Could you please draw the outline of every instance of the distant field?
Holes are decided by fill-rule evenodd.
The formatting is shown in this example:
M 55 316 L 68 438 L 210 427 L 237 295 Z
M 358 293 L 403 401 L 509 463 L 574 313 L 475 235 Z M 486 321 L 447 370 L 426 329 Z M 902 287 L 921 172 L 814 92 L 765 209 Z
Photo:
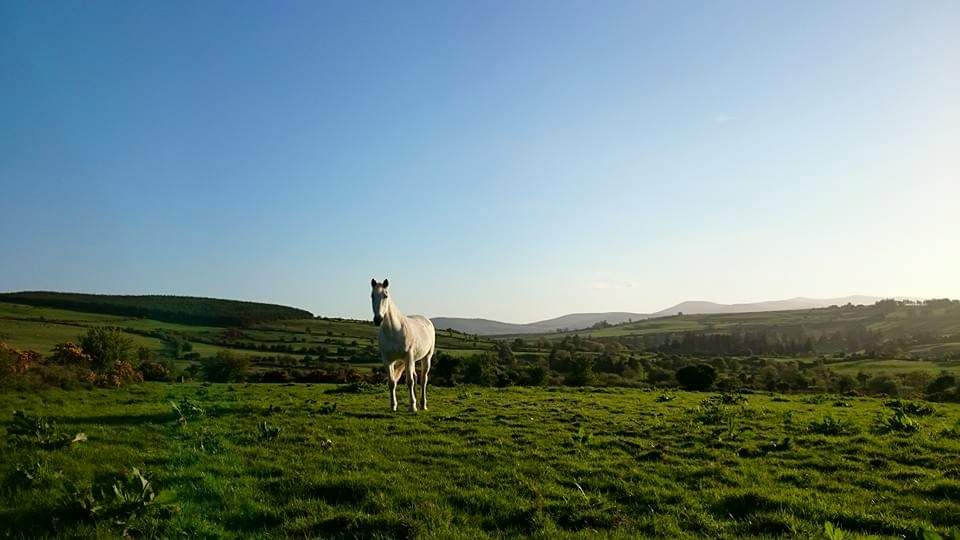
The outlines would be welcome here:
M 630 338 L 671 337 L 678 339 L 685 333 L 718 334 L 737 334 L 761 331 L 772 336 L 782 335 L 797 340 L 812 340 L 820 353 L 843 352 L 861 352 L 888 342 L 894 342 L 895 355 L 907 358 L 932 358 L 960 354 L 960 303 L 941 300 L 939 304 L 923 305 L 900 305 L 846 306 L 800 310 L 749 313 L 713 314 L 688 314 L 648 319 L 606 327 L 554 333 L 495 336 L 496 339 L 509 340 L 519 337 L 530 342 L 539 340 L 556 341 L 575 335 L 601 341 L 619 341 L 629 342 Z M 842 341 L 821 343 L 817 340 L 839 336 Z
M 334 387 L 322 385 L 243 385 L 147 384 L 123 390 L 59 391 L 0 395 L 0 427 L 8 424 L 13 409 L 51 416 L 65 433 L 85 432 L 88 440 L 63 450 L 46 450 L 0 438 L 0 536 L 117 537 L 126 531 L 135 536 L 195 537 L 280 536 L 352 538 L 635 538 L 720 538 L 821 537 L 825 521 L 834 523 L 854 539 L 866 534 L 899 539 L 922 527 L 943 532 L 960 526 L 960 406 L 936 404 L 933 416 L 918 416 L 919 432 L 884 432 L 877 421 L 894 415 L 880 400 L 790 396 L 749 395 L 744 403 L 723 404 L 713 394 L 676 392 L 669 402 L 658 402 L 659 392 L 609 389 L 436 388 L 431 391 L 431 410 L 416 415 L 386 411 L 386 389 L 367 394 L 333 393 Z M 132 516 L 112 507 L 112 491 L 94 497 L 105 509 L 91 517 L 78 509 L 80 494 L 135 467 L 146 473 L 157 500 Z M 179 424 L 169 402 L 188 398 L 207 413 Z
M 597 337 L 611 337 L 689 331 L 719 331 L 805 327 L 813 331 L 841 328 L 847 323 L 862 323 L 867 329 L 875 331 L 918 332 L 930 332 L 940 334 L 960 334 L 960 309 L 944 309 L 902 308 L 898 311 L 886 313 L 861 307 L 857 308 L 830 308 L 773 312 L 721 314 L 696 314 L 655 318 L 604 328 L 542 334 L 546 338 L 556 339 L 575 334 Z M 539 335 L 523 335 L 528 339 L 540 337 Z M 916 310 L 916 314 L 910 314 L 911 310 Z
M 325 319 L 284 320 L 256 324 L 236 329 L 244 336 L 231 341 L 222 341 L 229 328 L 209 325 L 193 325 L 93 313 L 87 313 L 54 308 L 29 306 L 0 302 L 0 340 L 18 349 L 30 349 L 46 354 L 58 343 L 78 340 L 88 327 L 104 325 L 120 327 L 139 346 L 147 347 L 163 357 L 172 358 L 172 348 L 161 339 L 141 334 L 162 331 L 189 342 L 194 352 L 204 357 L 212 356 L 221 350 L 229 350 L 244 356 L 274 358 L 302 357 L 322 349 L 325 362 L 349 362 L 361 367 L 377 365 L 379 361 L 374 349 L 377 345 L 377 327 L 368 322 Z M 478 354 L 493 347 L 492 342 L 445 331 L 437 331 L 438 348 L 449 354 L 462 357 Z M 365 358 L 359 362 L 353 361 L 357 354 Z
M 44 354 L 50 352 L 54 345 L 68 341 L 76 342 L 79 335 L 85 331 L 84 325 L 94 326 L 104 324 L 103 320 L 90 321 L 81 326 L 50 323 L 0 319 L 0 340 L 16 348 L 35 350 Z M 146 337 L 135 334 L 128 334 L 136 346 L 144 346 L 159 351 L 163 349 L 162 342 L 158 339 Z
M 934 374 L 944 371 L 960 374 L 960 361 L 901 360 L 891 359 L 868 359 L 828 364 L 831 369 L 840 373 L 845 373 L 853 375 L 861 371 L 872 373 L 880 372 L 887 373 L 922 371 Z
M 311 318 L 312 314 L 306 310 L 273 304 L 222 299 L 168 295 L 118 295 L 41 291 L 0 293 L 0 302 L 129 317 L 139 317 L 170 322 L 190 324 L 239 325 L 255 322 L 303 318 Z

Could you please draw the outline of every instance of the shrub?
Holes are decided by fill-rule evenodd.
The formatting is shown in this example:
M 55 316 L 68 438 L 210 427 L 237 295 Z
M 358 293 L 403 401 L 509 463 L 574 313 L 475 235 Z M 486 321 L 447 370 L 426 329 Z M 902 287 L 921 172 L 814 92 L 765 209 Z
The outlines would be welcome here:
M 704 391 L 709 389 L 714 383 L 717 377 L 716 371 L 713 367 L 706 364 L 698 364 L 684 367 L 676 371 L 675 376 L 678 383 L 686 390 Z
M 65 509 L 70 513 L 89 519 L 108 519 L 118 524 L 123 524 L 153 503 L 155 495 L 151 482 L 137 468 L 133 468 L 130 472 L 96 482 L 91 488 L 80 488 L 74 485 L 68 491 L 67 498 L 64 502 Z
M 867 383 L 867 388 L 872 394 L 879 395 L 893 396 L 894 397 L 899 396 L 901 392 L 901 385 L 899 380 L 887 375 L 883 374 L 872 377 Z
M 571 367 L 570 372 L 566 378 L 566 384 L 572 386 L 584 386 L 592 384 L 595 380 L 593 365 L 593 359 L 585 354 L 579 354 L 574 356 L 571 362 Z
M 876 419 L 876 427 L 878 432 L 883 433 L 897 432 L 902 433 L 914 433 L 920 431 L 921 427 L 920 423 L 909 417 L 903 410 L 897 409 L 891 417 L 885 417 L 879 412 Z
M 95 327 L 89 329 L 85 335 L 81 336 L 80 343 L 83 352 L 91 358 L 91 365 L 95 371 L 108 371 L 114 364 L 128 358 L 133 344 L 132 340 L 123 333 L 120 329 L 112 327 Z
M 212 382 L 224 382 L 243 381 L 246 376 L 250 366 L 250 362 L 248 358 L 226 350 L 221 350 L 212 358 L 206 359 L 201 366 L 201 371 L 205 380 Z
M 895 399 L 884 402 L 886 407 L 916 416 L 929 416 L 935 413 L 934 407 L 926 403 L 920 402 Z
M 171 380 L 172 369 L 167 364 L 155 361 L 145 361 L 140 363 L 139 369 L 145 381 L 161 381 L 165 382 Z
M 147 347 L 141 346 L 137 348 L 136 354 L 138 362 L 141 365 L 145 363 L 152 362 L 156 362 L 156 352 Z
M 33 351 L 19 351 L 0 341 L 0 375 L 4 376 L 0 380 L 1 381 L 8 380 L 13 377 L 25 374 L 27 371 L 36 367 L 42 362 L 42 355 Z
M 84 433 L 78 433 L 71 435 L 62 432 L 56 423 L 43 417 L 30 415 L 20 410 L 13 412 L 13 418 L 6 430 L 8 441 L 16 445 L 27 445 L 32 444 L 48 449 L 56 449 L 66 447 L 73 443 L 85 441 L 86 437 Z
M 829 521 L 824 524 L 824 537 L 828 540 L 844 540 L 848 537 L 845 532 L 838 527 L 834 525 Z
M 102 362 L 97 360 L 82 347 L 71 342 L 62 343 L 55 346 L 53 353 L 46 362 L 41 355 L 33 351 L 18 351 L 0 343 L 0 385 L 13 387 L 22 390 L 44 387 L 58 387 L 66 389 L 96 385 L 107 387 L 119 387 L 143 380 L 142 375 L 130 362 L 117 355 L 125 348 L 121 344 L 118 348 L 108 344 L 127 340 L 126 336 L 119 336 L 119 341 L 115 340 L 115 329 L 91 329 L 86 337 L 91 336 L 88 341 L 104 344 L 107 349 L 115 350 L 108 357 L 121 359 Z
M 859 430 L 850 422 L 827 415 L 820 419 L 812 422 L 809 427 L 810 432 L 825 435 L 843 435 L 856 433 Z
M 714 425 L 727 423 L 733 419 L 733 414 L 723 405 L 713 400 L 704 400 L 697 409 L 698 413 L 697 418 L 701 423 Z
M 89 377 L 89 381 L 97 385 L 104 387 L 120 388 L 128 384 L 143 382 L 143 375 L 129 361 L 121 360 L 116 362 L 106 371 L 99 373 L 90 372 Z
M 181 424 L 186 424 L 188 419 L 201 417 L 205 415 L 204 409 L 197 403 L 185 397 L 182 397 L 179 403 L 171 401 L 170 403 L 174 412 L 177 417 L 177 421 Z
M 92 366 L 93 361 L 91 356 L 85 352 L 81 346 L 72 342 L 65 342 L 55 346 L 49 361 L 66 366 L 75 366 L 88 368 Z
M 947 372 L 942 373 L 927 386 L 925 390 L 927 394 L 935 394 L 943 392 L 955 386 L 957 382 L 955 376 Z

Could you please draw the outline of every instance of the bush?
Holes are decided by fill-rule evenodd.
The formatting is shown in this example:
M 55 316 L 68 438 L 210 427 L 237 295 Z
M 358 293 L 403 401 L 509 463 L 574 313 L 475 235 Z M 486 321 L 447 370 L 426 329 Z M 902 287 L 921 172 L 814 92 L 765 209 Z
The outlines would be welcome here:
M 584 386 L 594 384 L 595 378 L 593 368 L 593 362 L 592 358 L 584 354 L 578 354 L 573 357 L 570 372 L 567 376 L 565 381 L 567 385 L 574 386 Z
M 186 424 L 189 418 L 198 418 L 205 415 L 205 410 L 196 402 L 184 397 L 182 397 L 179 403 L 171 400 L 170 404 L 177 419 L 180 424 Z
M 43 417 L 30 415 L 22 411 L 18 410 L 13 412 L 13 418 L 6 429 L 8 441 L 12 444 L 19 445 L 35 445 L 47 449 L 55 449 L 64 448 L 74 443 L 85 441 L 87 437 L 82 432 L 71 435 L 62 431 L 55 422 Z
M 221 350 L 215 356 L 204 361 L 201 366 L 201 372 L 205 380 L 212 382 L 226 382 L 243 381 L 247 375 L 251 361 L 248 358 L 226 350 Z
M 55 346 L 50 361 L 60 365 L 69 366 L 75 366 L 88 368 L 92 366 L 93 361 L 90 355 L 84 352 L 81 346 L 72 342 L 65 342 Z
M 116 388 L 120 388 L 128 384 L 143 382 L 143 375 L 128 361 L 122 360 L 114 363 L 109 370 L 99 373 L 91 372 L 89 376 L 91 382 L 99 386 Z
M 929 384 L 925 390 L 927 394 L 934 394 L 941 393 L 955 386 L 957 382 L 954 375 L 945 372 L 941 374 Z
M 89 377 L 90 372 L 89 368 L 76 365 L 63 365 L 45 361 L 39 353 L 29 350 L 21 351 L 11 348 L 0 341 L 0 387 L 7 387 L 22 391 L 46 387 L 57 387 L 65 389 L 71 389 L 90 386 Z
M 4 343 L 0 341 L 0 377 L 0 381 L 10 381 L 14 376 L 22 375 L 42 362 L 42 358 L 39 354 L 32 351 L 20 351 L 8 346 Z
M 83 352 L 91 358 L 91 366 L 96 371 L 110 371 L 116 363 L 128 359 L 133 345 L 133 341 L 117 328 L 109 327 L 95 327 L 90 329 L 80 339 L 80 345 Z
M 713 367 L 706 364 L 698 364 L 684 367 L 678 370 L 675 375 L 678 383 L 686 390 L 704 391 L 710 389 L 714 383 L 717 377 L 716 371 Z
M 883 403 L 887 407 L 908 414 L 916 416 L 928 416 L 932 415 L 936 412 L 933 406 L 923 402 L 907 401 L 897 399 L 895 400 L 889 400 Z
M 875 395 L 884 395 L 894 397 L 900 396 L 901 390 L 900 381 L 888 375 L 883 374 L 872 377 L 867 383 L 867 387 L 868 391 Z
M 102 478 L 95 482 L 93 486 L 82 488 L 72 484 L 63 503 L 65 513 L 93 520 L 109 520 L 117 524 L 124 524 L 129 520 L 142 513 L 154 502 L 155 492 L 150 482 L 139 469 L 134 467 L 128 472 L 107 478 Z
M 885 417 L 880 413 L 877 414 L 876 423 L 876 430 L 880 433 L 889 433 L 893 432 L 906 433 L 912 433 L 920 431 L 921 427 L 920 423 L 910 417 L 901 409 L 896 409 L 893 415 L 889 417 Z
M 828 415 L 820 419 L 811 422 L 809 429 L 813 433 L 824 435 L 848 435 L 858 433 L 857 427 L 849 422 Z
M 142 374 L 143 380 L 148 381 L 157 381 L 166 382 L 172 380 L 172 368 L 167 364 L 154 361 L 145 361 L 140 364 L 139 369 Z

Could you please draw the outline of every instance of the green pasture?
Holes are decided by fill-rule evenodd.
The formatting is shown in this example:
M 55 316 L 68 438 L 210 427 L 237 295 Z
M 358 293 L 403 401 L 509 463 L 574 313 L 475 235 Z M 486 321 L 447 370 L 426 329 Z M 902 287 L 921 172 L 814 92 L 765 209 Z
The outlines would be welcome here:
M 662 393 L 615 389 L 433 388 L 428 412 L 388 412 L 385 388 L 352 393 L 327 385 L 251 385 L 145 384 L 122 390 L 48 391 L 0 395 L 0 423 L 8 433 L 0 441 L 0 534 L 16 537 L 152 537 L 512 538 L 521 537 L 558 538 L 720 538 L 819 537 L 828 521 L 852 537 L 900 538 L 922 528 L 944 533 L 960 524 L 960 406 L 936 404 L 901 423 L 891 423 L 895 411 L 878 399 L 842 399 L 826 396 L 745 395 L 745 401 L 703 393 Z M 83 432 L 87 440 L 58 447 L 10 436 L 14 409 L 48 417 L 67 438 Z M 137 477 L 130 480 L 134 467 L 149 481 L 149 495 Z

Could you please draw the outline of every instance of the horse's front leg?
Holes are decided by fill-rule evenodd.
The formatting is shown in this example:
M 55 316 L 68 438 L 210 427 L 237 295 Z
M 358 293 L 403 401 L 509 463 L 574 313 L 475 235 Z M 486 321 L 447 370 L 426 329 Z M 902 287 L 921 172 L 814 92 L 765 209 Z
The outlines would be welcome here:
M 412 354 L 408 354 L 407 359 L 406 372 L 407 370 L 407 382 L 410 398 L 410 412 L 417 412 L 417 401 L 415 389 L 417 376 L 415 368 L 415 361 Z
M 396 394 L 396 390 L 398 382 L 404 370 L 404 363 L 397 361 L 392 361 L 385 359 L 384 361 L 387 368 L 388 380 L 388 387 L 390 399 L 390 407 L 392 411 L 396 411 L 398 406 L 398 402 Z
M 391 411 L 397 411 L 397 399 L 396 394 L 397 380 L 393 378 L 392 373 L 388 380 L 388 384 L 390 399 L 390 407 Z

